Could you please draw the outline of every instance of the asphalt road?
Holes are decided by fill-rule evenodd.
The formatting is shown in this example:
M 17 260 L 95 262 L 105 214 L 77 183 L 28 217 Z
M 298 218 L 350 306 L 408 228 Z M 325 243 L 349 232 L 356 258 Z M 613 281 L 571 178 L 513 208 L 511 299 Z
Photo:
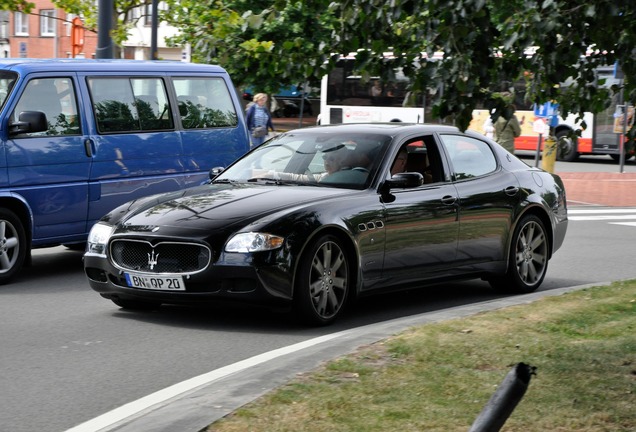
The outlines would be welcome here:
M 168 306 L 155 313 L 135 313 L 123 312 L 88 288 L 81 268 L 81 254 L 60 247 L 35 251 L 33 266 L 13 284 L 0 287 L 0 317 L 2 328 L 0 335 L 0 426 L 3 431 L 63 431 L 179 383 L 245 362 L 276 350 L 285 350 L 318 337 L 331 338 L 334 333 L 344 332 L 351 343 L 363 342 L 376 335 L 372 329 L 363 334 L 360 329 L 391 323 L 391 330 L 410 325 L 428 315 L 499 301 L 504 298 L 493 294 L 485 283 L 477 281 L 446 285 L 365 300 L 332 327 L 316 329 L 300 328 L 285 316 L 251 308 L 239 307 L 195 310 Z M 571 208 L 571 222 L 565 244 L 550 263 L 547 277 L 540 291 L 545 293 L 572 286 L 636 277 L 633 261 L 636 247 L 632 239 L 636 238 L 636 209 L 627 209 L 625 213 L 577 213 L 578 208 Z M 250 386 L 257 394 L 276 381 L 275 361 L 259 366 L 268 376 L 254 377 Z M 594 162 L 584 166 L 593 170 L 618 168 L 616 163 Z M 235 375 L 234 380 L 245 379 L 246 375 Z

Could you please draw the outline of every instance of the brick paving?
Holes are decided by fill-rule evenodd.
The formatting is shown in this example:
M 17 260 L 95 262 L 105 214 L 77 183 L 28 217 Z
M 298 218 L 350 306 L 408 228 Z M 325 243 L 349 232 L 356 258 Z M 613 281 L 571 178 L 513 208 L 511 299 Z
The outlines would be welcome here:
M 570 206 L 579 205 L 627 207 L 636 207 L 636 173 L 585 172 L 557 172 L 565 184 L 567 201 Z

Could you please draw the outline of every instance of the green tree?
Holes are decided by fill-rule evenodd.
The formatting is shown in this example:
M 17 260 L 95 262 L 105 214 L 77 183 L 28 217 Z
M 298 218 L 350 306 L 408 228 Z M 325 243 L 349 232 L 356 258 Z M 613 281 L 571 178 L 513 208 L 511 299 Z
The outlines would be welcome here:
M 137 9 L 145 10 L 144 6 L 152 5 L 152 0 L 113 0 L 113 25 L 111 35 L 114 44 L 120 46 L 128 37 L 129 31 L 135 27 L 136 23 L 147 15 L 139 14 L 133 19 L 133 11 Z M 52 0 L 52 3 L 57 7 L 62 9 L 68 13 L 72 13 L 82 17 L 86 29 L 93 32 L 97 32 L 98 14 L 99 14 L 98 3 L 94 0 Z
M 336 5 L 341 24 L 339 35 L 342 41 L 342 52 L 370 49 L 370 58 L 388 49 L 398 55 L 394 62 L 405 66 L 416 63 L 418 67 L 410 69 L 418 85 L 444 89 L 435 111 L 439 117 L 453 116 L 459 128 L 467 128 L 476 104 L 501 108 L 502 102 L 497 96 L 501 90 L 500 83 L 527 76 L 530 101 L 540 103 L 556 99 L 565 112 L 600 111 L 608 101 L 607 94 L 596 88 L 594 68 L 619 62 L 626 75 L 625 94 L 632 103 L 636 101 L 636 57 L 633 50 L 636 45 L 636 10 L 613 0 L 595 0 L 584 3 L 567 0 L 435 0 L 386 2 L 382 0 L 345 0 Z M 430 55 L 434 52 L 443 52 L 443 59 L 431 62 L 419 52 Z M 572 86 L 564 87 L 558 85 L 573 78 Z M 377 64 L 377 58 L 368 62 Z
M 305 81 L 316 82 L 334 63 L 334 53 L 357 52 L 358 68 L 363 76 L 382 75 L 390 68 L 399 66 L 414 80 L 414 90 L 437 89 L 441 93 L 433 112 L 438 116 L 453 121 L 463 130 L 467 127 L 472 117 L 472 111 L 477 105 L 502 109 L 505 102 L 501 97 L 502 84 L 526 76 L 530 101 L 540 103 L 556 99 L 566 112 L 601 111 L 608 102 L 607 92 L 597 89 L 594 69 L 600 65 L 620 64 L 625 74 L 624 92 L 626 100 L 636 103 L 636 10 L 617 0 L 591 0 L 584 4 L 570 0 L 397 0 L 345 0 L 338 2 L 322 0 L 274 1 L 214 1 L 200 2 L 171 0 L 169 21 L 184 31 L 173 43 L 191 43 L 195 61 L 219 63 L 228 69 L 238 84 L 248 84 L 271 91 L 279 86 Z M 382 53 L 393 52 L 394 57 L 388 62 Z M 442 53 L 441 58 L 431 61 L 433 53 Z M 558 85 L 568 80 L 572 84 L 566 87 Z
M 0 0 L 0 10 L 11 11 L 19 11 L 27 13 L 31 11 L 35 5 L 27 0 Z
M 181 30 L 181 34 L 171 40 L 176 45 L 191 44 L 193 61 L 219 64 L 228 70 L 237 86 L 251 85 L 259 91 L 276 92 L 280 86 L 295 85 L 306 82 L 317 85 L 321 77 L 327 70 L 327 62 L 332 51 L 329 45 L 337 21 L 325 1 L 248 1 L 244 0 L 220 1 L 170 0 L 168 10 L 162 17 Z

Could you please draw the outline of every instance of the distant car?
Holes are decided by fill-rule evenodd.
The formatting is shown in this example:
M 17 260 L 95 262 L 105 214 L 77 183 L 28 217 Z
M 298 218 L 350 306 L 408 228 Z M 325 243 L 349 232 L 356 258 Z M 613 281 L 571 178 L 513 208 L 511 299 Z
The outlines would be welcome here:
M 202 304 L 228 300 L 289 307 L 303 320 L 316 326 L 332 323 L 342 312 L 348 299 L 365 295 L 422 286 L 446 280 L 484 278 L 497 290 L 524 294 L 536 290 L 545 278 L 549 259 L 562 244 L 568 224 L 565 191 L 559 176 L 531 167 L 483 136 L 448 126 L 394 123 L 386 124 L 351 124 L 305 128 L 284 133 L 257 147 L 202 186 L 132 201 L 113 210 L 92 228 L 84 261 L 91 288 L 124 309 L 154 309 L 162 304 Z

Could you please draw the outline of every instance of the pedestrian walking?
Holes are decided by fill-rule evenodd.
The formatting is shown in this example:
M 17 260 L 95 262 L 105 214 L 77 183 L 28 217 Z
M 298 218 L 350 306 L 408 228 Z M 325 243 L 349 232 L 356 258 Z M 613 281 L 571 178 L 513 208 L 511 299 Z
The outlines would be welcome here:
M 266 139 L 270 129 L 274 131 L 271 114 L 266 105 L 268 97 L 265 93 L 257 93 L 253 99 L 254 103 L 246 109 L 246 123 L 251 135 L 252 146 L 257 146 L 263 143 Z
M 496 120 L 494 126 L 495 140 L 502 146 L 511 153 L 514 153 L 514 138 L 515 138 L 521 135 L 521 127 L 518 119 L 515 114 L 516 109 L 514 105 L 510 104 Z

